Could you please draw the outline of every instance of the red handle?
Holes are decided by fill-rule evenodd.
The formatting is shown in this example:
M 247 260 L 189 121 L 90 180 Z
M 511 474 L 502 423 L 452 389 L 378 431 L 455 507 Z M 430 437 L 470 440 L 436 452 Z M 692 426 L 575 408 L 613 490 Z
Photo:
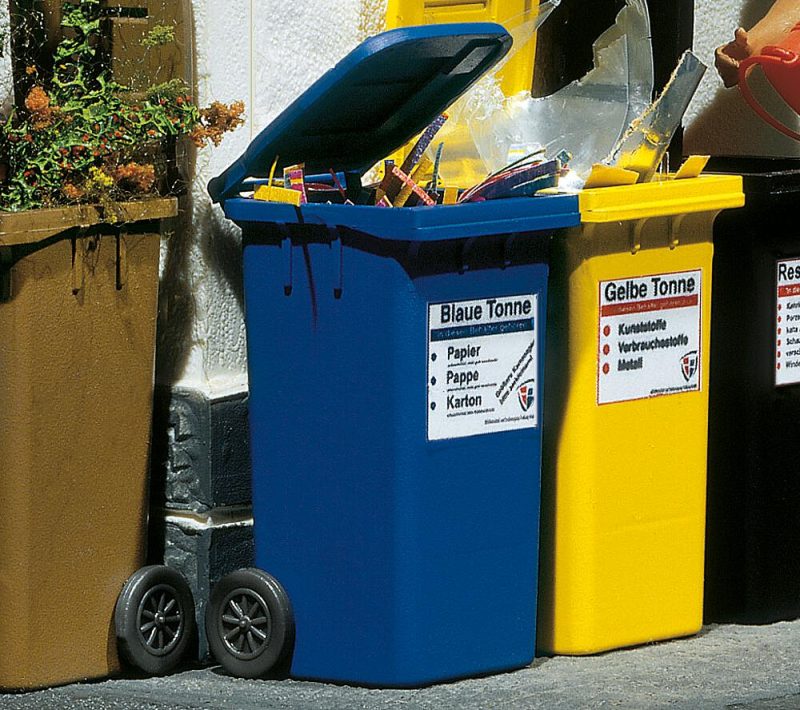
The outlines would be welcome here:
M 796 141 L 800 141 L 800 134 L 784 125 L 764 109 L 754 96 L 748 84 L 748 77 L 754 67 L 759 64 L 773 64 L 780 65 L 784 64 L 784 60 L 776 56 L 762 55 L 748 57 L 739 63 L 739 87 L 743 97 L 753 110 L 768 124 L 780 132 Z

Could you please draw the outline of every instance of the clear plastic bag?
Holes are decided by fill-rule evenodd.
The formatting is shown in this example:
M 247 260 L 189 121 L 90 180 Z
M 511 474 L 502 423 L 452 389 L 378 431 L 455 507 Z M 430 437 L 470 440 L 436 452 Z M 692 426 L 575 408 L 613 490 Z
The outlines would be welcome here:
M 500 67 L 485 77 L 449 109 L 450 119 L 436 142 L 445 141 L 445 157 L 441 166 L 441 175 L 446 184 L 468 186 L 501 169 L 520 155 L 542 148 L 552 157 L 565 150 L 572 155 L 570 176 L 565 183 L 569 187 L 580 187 L 591 172 L 592 165 L 608 157 L 619 143 L 631 123 L 650 106 L 653 92 L 653 63 L 649 16 L 645 0 L 626 0 L 626 6 L 619 12 L 615 24 L 594 43 L 594 68 L 583 77 L 548 97 L 535 98 L 528 92 L 505 97 L 497 75 Z M 517 43 L 526 41 L 559 3 L 555 0 L 541 3 L 538 17 L 517 27 L 508 28 Z

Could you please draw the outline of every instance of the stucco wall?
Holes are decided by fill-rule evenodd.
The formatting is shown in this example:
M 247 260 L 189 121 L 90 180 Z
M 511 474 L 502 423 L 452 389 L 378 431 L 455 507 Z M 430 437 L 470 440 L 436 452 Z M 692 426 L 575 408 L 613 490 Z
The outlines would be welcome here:
M 253 137 L 335 62 L 353 48 L 366 35 L 380 30 L 386 0 L 316 0 L 312 3 L 286 3 L 281 0 L 227 0 L 193 0 L 196 35 L 196 79 L 199 102 L 244 100 L 248 108 L 246 127 L 227 137 L 221 147 L 204 149 L 198 153 L 193 193 L 193 224 L 180 227 L 164 251 L 165 273 L 162 290 L 162 333 L 159 356 L 159 371 L 162 382 L 213 391 L 228 391 L 246 387 L 245 335 L 241 309 L 242 293 L 238 230 L 223 218 L 219 209 L 210 205 L 205 185 L 240 155 Z
M 725 89 L 713 67 L 714 48 L 731 40 L 738 25 L 749 29 L 762 17 L 773 4 L 773 0 L 695 0 L 695 53 L 710 67 L 686 116 L 685 150 L 696 153 L 707 153 L 719 155 L 752 155 L 793 156 L 800 155 L 800 144 L 785 137 L 757 119 L 741 97 L 739 91 Z M 800 126 L 795 114 L 789 110 L 760 77 L 760 72 L 756 69 L 753 83 L 755 92 L 769 109 L 789 125 Z M 800 4 L 797 17 L 800 22 Z
M 0 106 L 4 107 L 10 103 L 13 87 L 11 71 L 9 35 L 9 9 L 7 3 L 3 2 L 0 5 L 0 46 L 1 50 L 0 63 Z

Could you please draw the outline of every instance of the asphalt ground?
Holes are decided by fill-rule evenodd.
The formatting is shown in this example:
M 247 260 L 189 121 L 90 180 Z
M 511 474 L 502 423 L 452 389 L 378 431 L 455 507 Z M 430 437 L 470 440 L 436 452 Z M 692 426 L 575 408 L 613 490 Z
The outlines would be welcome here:
M 453 708 L 497 710 L 512 708 L 553 710 L 591 708 L 740 708 L 750 710 L 800 709 L 800 620 L 763 626 L 711 626 L 695 637 L 586 657 L 560 657 L 539 659 L 530 667 L 516 672 L 444 684 L 418 690 L 377 690 L 294 680 L 253 681 L 230 678 L 217 668 L 187 670 L 166 678 L 124 678 L 62 687 L 18 695 L 0 695 L 0 708 L 11 710 L 77 708 L 88 710 L 194 710 L 218 708 L 243 710 L 321 708 L 326 710 L 411 708 L 430 709 Z

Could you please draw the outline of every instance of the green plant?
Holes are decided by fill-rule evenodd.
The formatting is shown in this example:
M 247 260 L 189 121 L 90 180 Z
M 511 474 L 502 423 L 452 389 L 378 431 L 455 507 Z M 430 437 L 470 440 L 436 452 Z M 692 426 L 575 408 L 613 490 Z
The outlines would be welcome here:
M 141 42 L 143 47 L 152 48 L 169 44 L 175 41 L 175 35 L 174 28 L 164 25 L 156 25 Z
M 55 52 L 52 77 L 40 77 L 35 66 L 28 69 L 37 78 L 22 107 L 16 106 L 0 129 L 0 161 L 6 166 L 7 176 L 0 188 L 0 210 L 20 210 L 85 201 L 124 199 L 154 191 L 157 182 L 153 158 L 154 146 L 186 133 L 199 145 L 210 139 L 216 143 L 221 130 L 231 130 L 242 124 L 243 103 L 239 102 L 216 110 L 198 108 L 183 81 L 173 81 L 153 87 L 143 96 L 137 96 L 113 80 L 102 52 L 101 31 L 103 16 L 101 0 L 80 0 L 75 4 L 64 1 L 62 24 L 66 31 Z M 174 41 L 172 28 L 156 26 L 142 41 L 148 48 Z

